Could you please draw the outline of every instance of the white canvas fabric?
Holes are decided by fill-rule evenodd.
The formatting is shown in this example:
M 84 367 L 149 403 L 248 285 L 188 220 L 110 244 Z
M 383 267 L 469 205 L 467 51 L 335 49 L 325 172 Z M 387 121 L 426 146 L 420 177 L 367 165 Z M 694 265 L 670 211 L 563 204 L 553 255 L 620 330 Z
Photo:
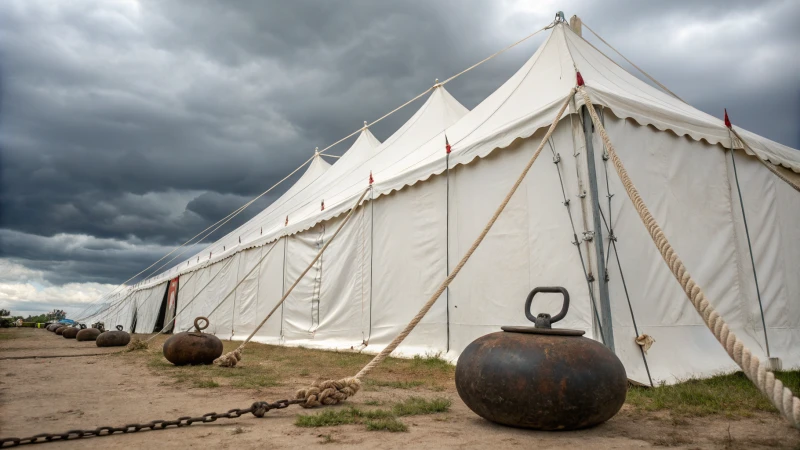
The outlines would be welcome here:
M 382 144 L 365 129 L 347 153 L 330 168 L 295 186 L 266 210 L 182 267 L 178 305 L 197 297 L 178 321 L 182 330 L 197 315 L 213 314 L 214 332 L 223 338 L 244 339 L 306 268 L 374 177 L 371 191 L 336 240 L 254 339 L 262 342 L 374 353 L 385 347 L 409 321 L 470 246 L 524 166 L 576 82 L 579 70 L 620 156 L 641 195 L 690 272 L 731 327 L 759 358 L 768 356 L 761 307 L 771 354 L 787 368 L 800 365 L 800 353 L 794 351 L 800 338 L 800 279 L 791 271 L 800 261 L 800 196 L 754 157 L 782 166 L 779 170 L 800 172 L 800 152 L 742 130 L 756 155 L 746 153 L 721 122 L 632 76 L 562 24 L 556 24 L 543 44 L 516 74 L 470 112 L 439 85 L 411 119 Z M 612 167 L 603 158 L 604 148 L 596 132 L 592 137 L 599 193 L 596 199 L 589 194 L 588 150 L 580 113 L 584 101 L 576 95 L 535 165 L 489 234 L 459 275 L 397 352 L 402 355 L 440 354 L 453 362 L 471 341 L 504 325 L 528 325 L 523 309 L 526 294 L 536 286 L 563 285 L 571 294 L 570 312 L 556 327 L 582 329 L 589 338 L 601 340 L 598 255 L 587 237 L 593 229 L 592 204 L 600 203 L 615 349 L 632 380 L 644 383 L 672 382 L 736 368 L 695 312 L 650 239 Z M 562 304 L 558 295 L 536 296 L 534 312 L 557 312 Z M 656 342 L 645 355 L 635 341 L 637 334 L 649 334 Z M 131 314 L 127 305 L 105 315 L 123 321 Z M 162 282 L 157 277 L 137 286 L 126 296 L 136 299 L 143 287 Z M 744 224 L 746 214 L 756 267 L 752 265 Z M 241 284 L 225 302 L 219 302 L 242 280 Z M 759 291 L 755 287 L 753 269 L 758 273 Z M 453 148 L 447 157 L 445 136 Z M 736 173 L 731 158 L 731 146 L 736 159 Z M 740 205 L 737 173 L 745 215 Z

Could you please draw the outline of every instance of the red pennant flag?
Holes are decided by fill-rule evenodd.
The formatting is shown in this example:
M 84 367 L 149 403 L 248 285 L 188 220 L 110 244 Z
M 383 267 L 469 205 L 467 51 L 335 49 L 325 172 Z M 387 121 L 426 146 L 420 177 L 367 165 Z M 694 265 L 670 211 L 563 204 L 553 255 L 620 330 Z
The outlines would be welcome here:
M 446 149 L 446 154 L 450 154 L 451 152 L 451 147 L 450 145 L 447 137 L 445 133 Z
M 287 214 L 285 221 L 285 226 L 288 226 L 288 216 Z
M 724 122 L 726 127 L 730 129 L 731 127 L 732 129 L 732 125 L 730 121 L 728 116 L 727 109 L 724 109 Z
M 373 176 L 371 170 L 370 172 L 369 181 L 369 185 L 372 185 L 374 182 Z
M 321 211 L 324 211 L 325 209 L 324 199 L 323 201 L 322 199 L 321 204 Z
M 585 84 L 580 72 L 576 72 L 577 84 L 579 86 L 584 86 Z

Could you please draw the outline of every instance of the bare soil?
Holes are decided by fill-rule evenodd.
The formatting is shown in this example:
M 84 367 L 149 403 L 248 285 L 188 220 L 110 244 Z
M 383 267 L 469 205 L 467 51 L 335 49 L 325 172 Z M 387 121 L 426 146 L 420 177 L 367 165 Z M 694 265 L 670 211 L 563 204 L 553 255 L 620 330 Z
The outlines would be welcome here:
M 362 424 L 322 428 L 302 428 L 295 425 L 296 414 L 314 414 L 298 407 L 270 411 L 263 419 L 250 416 L 181 428 L 47 444 L 46 448 L 80 449 L 100 447 L 112 449 L 151 448 L 173 449 L 197 447 L 246 449 L 299 447 L 352 448 L 532 448 L 646 448 L 667 446 L 674 448 L 781 448 L 800 449 L 800 434 L 775 414 L 758 412 L 747 418 L 728 418 L 721 415 L 689 418 L 676 418 L 666 412 L 646 412 L 628 405 L 614 418 L 601 426 L 577 432 L 534 432 L 495 425 L 476 416 L 460 400 L 452 383 L 438 384 L 412 383 L 410 388 L 400 389 L 377 383 L 346 402 L 366 409 L 377 403 L 389 404 L 414 396 L 426 398 L 447 397 L 453 402 L 448 413 L 400 418 L 409 427 L 407 432 L 366 431 Z M 56 432 L 109 425 L 114 426 L 157 419 L 171 420 L 186 415 L 197 416 L 209 412 L 223 412 L 233 408 L 246 408 L 255 400 L 273 401 L 291 396 L 294 389 L 309 383 L 306 376 L 276 381 L 277 386 L 240 388 L 222 384 L 212 389 L 190 387 L 152 364 L 154 350 L 148 352 L 45 359 L 2 359 L 10 357 L 42 355 L 75 355 L 115 351 L 119 349 L 98 349 L 93 343 L 69 340 L 40 329 L 0 329 L 0 415 L 0 437 L 23 437 L 45 432 Z M 332 359 L 329 352 L 322 352 L 326 362 Z M 249 364 L 257 364 L 254 358 L 244 360 Z M 396 379 L 403 374 L 396 371 L 391 376 Z

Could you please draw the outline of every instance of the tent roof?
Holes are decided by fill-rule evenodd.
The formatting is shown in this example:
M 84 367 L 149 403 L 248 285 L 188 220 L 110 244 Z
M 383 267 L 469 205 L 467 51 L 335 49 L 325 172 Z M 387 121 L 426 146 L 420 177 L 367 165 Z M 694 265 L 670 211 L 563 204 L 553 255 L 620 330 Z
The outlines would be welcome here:
M 731 146 L 730 138 L 722 120 L 702 112 L 631 75 L 562 23 L 557 23 L 546 40 L 529 60 L 507 81 L 469 113 L 442 86 L 437 87 L 415 115 L 385 142 L 373 150 L 360 141 L 377 142 L 366 130 L 347 153 L 327 172 L 282 203 L 276 202 L 257 216 L 259 227 L 264 226 L 264 234 L 256 239 L 242 236 L 242 245 L 218 242 L 219 246 L 226 245 L 225 254 L 216 255 L 212 262 L 241 249 L 269 242 L 283 235 L 298 232 L 347 211 L 366 187 L 370 172 L 374 175 L 373 197 L 388 193 L 445 171 L 445 134 L 452 147 L 449 165 L 466 164 L 495 150 L 509 146 L 515 140 L 531 136 L 536 130 L 549 126 L 556 112 L 576 83 L 575 71 L 580 71 L 595 105 L 608 107 L 615 115 L 710 143 Z M 742 129 L 742 133 L 761 158 L 800 172 L 800 152 Z M 569 108 L 572 115 L 584 102 L 577 95 Z M 284 226 L 285 215 L 290 216 L 290 225 Z M 322 199 L 326 206 L 324 211 L 319 210 Z M 734 147 L 741 148 L 741 144 L 734 141 Z M 256 225 L 255 218 L 247 226 Z

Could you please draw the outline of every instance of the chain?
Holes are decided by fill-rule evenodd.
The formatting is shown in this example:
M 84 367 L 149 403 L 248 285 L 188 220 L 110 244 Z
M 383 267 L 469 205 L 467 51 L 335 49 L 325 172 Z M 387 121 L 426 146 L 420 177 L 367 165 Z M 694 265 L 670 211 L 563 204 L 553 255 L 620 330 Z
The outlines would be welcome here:
M 107 426 L 84 430 L 71 430 L 61 434 L 43 433 L 25 438 L 0 438 L 0 448 L 16 447 L 20 445 L 31 444 L 105 436 L 121 433 L 125 434 L 149 430 L 160 430 L 172 427 L 185 427 L 197 423 L 211 423 L 221 418 L 226 419 L 234 419 L 250 413 L 257 417 L 263 417 L 269 410 L 286 408 L 290 405 L 304 403 L 306 399 L 295 399 L 293 400 L 281 400 L 271 403 L 261 401 L 253 403 L 248 409 L 233 409 L 221 414 L 213 412 L 196 417 L 184 416 L 172 421 L 156 420 L 142 424 L 130 424 L 120 427 L 113 427 Z

